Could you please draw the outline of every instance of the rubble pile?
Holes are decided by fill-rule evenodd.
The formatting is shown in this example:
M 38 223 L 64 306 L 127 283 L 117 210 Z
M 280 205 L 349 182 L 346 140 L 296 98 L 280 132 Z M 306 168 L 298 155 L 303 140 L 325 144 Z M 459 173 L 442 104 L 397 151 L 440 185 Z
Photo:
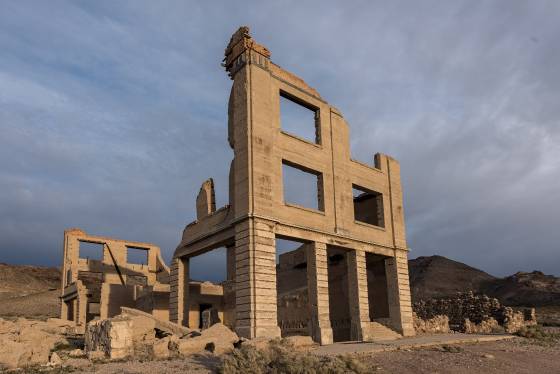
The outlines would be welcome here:
M 70 345 L 64 335 L 74 326 L 71 322 L 53 318 L 46 321 L 29 320 L 22 318 L 12 321 L 4 320 L 0 318 L 0 368 L 10 369 L 45 364 L 58 361 L 58 356 L 53 352 L 57 346 Z
M 418 317 L 423 320 L 427 321 L 439 316 L 447 316 L 449 320 L 449 325 L 452 330 L 456 331 L 476 333 L 489 333 L 495 331 L 501 327 L 508 333 L 513 333 L 525 326 L 536 325 L 535 309 L 531 308 L 519 311 L 515 311 L 510 307 L 503 306 L 497 299 L 489 297 L 485 295 L 475 295 L 471 292 L 465 293 L 459 293 L 454 297 L 436 298 L 415 302 L 413 308 Z
M 165 358 L 204 352 L 205 351 L 220 354 L 232 349 L 239 340 L 238 336 L 223 324 L 216 323 L 201 331 L 191 330 L 166 321 L 161 321 L 148 314 L 131 309 L 123 308 L 123 314 L 109 319 L 90 322 L 86 328 L 85 341 L 85 350 L 89 359 L 103 359 L 146 358 L 164 359 Z

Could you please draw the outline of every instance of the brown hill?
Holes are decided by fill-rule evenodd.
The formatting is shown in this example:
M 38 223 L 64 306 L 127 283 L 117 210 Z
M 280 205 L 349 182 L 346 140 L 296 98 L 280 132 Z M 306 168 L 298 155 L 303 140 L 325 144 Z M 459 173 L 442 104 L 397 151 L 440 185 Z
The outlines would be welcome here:
M 490 296 L 497 298 L 507 305 L 516 306 L 556 306 L 560 305 L 560 278 L 550 275 L 546 275 L 539 271 L 534 271 L 530 273 L 524 272 L 520 272 L 505 278 L 495 280 L 487 284 L 481 291 Z
M 511 276 L 503 278 L 497 278 L 480 270 L 459 262 L 440 256 L 430 256 L 428 257 L 421 257 L 409 261 L 410 282 L 413 301 L 437 297 L 453 296 L 458 292 L 472 291 L 476 293 L 482 293 L 496 298 L 505 305 L 516 306 L 560 306 L 560 278 L 537 271 L 529 273 L 519 272 Z
M 60 280 L 60 269 L 49 267 L 9 265 L 4 263 L 0 263 L 0 317 L 17 317 L 40 318 L 57 317 L 59 312 Z
M 451 296 L 459 292 L 465 292 L 470 290 L 478 293 L 484 284 L 495 280 L 496 278 L 482 271 L 459 262 L 440 256 L 435 255 L 427 257 L 422 256 L 409 261 L 409 274 L 413 301 L 437 297 Z

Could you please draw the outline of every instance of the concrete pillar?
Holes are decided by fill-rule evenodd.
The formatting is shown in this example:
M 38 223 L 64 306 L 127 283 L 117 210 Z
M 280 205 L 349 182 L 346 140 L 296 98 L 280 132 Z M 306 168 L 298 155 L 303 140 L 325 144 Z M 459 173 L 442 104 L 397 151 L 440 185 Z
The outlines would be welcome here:
M 385 260 L 386 273 L 388 292 L 389 309 L 390 317 L 390 322 L 393 328 L 404 336 L 411 336 L 415 335 L 413 323 L 411 300 L 408 269 L 407 251 L 397 249 L 395 252 L 395 257 Z
M 227 280 L 235 280 L 235 270 L 236 266 L 235 261 L 235 246 L 229 246 L 226 248 L 227 254 L 226 260 L 227 264 L 226 266 L 227 268 Z
M 188 326 L 189 312 L 189 283 L 190 279 L 189 274 L 189 258 L 174 258 L 171 265 L 170 284 L 170 303 L 169 305 L 170 321 L 187 326 Z
M 329 308 L 328 268 L 327 258 L 326 243 L 313 242 L 306 245 L 308 297 L 308 301 L 310 322 L 309 323 L 310 335 L 314 341 L 322 345 L 333 343 L 333 334 L 330 321 Z
M 280 337 L 280 331 L 277 320 L 277 300 L 275 246 L 275 237 L 272 224 L 266 221 L 250 218 L 236 225 L 235 241 L 236 279 L 236 331 L 238 335 L 246 338 L 265 337 Z
M 368 295 L 367 274 L 365 256 L 364 250 L 352 250 L 347 252 L 348 278 L 348 291 L 350 307 L 351 330 L 350 335 L 351 340 L 360 341 L 367 340 L 367 329 L 370 321 L 369 316 L 369 304 Z

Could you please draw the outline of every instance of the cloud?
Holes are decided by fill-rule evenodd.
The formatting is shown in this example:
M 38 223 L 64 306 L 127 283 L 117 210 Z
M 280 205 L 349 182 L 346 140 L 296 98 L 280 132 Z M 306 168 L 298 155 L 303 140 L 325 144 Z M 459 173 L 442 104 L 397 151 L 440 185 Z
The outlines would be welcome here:
M 194 200 L 201 182 L 211 176 L 215 178 L 219 205 L 226 203 L 228 171 L 232 153 L 227 143 L 227 100 L 231 83 L 219 64 L 230 35 L 241 24 L 250 24 L 255 38 L 271 49 L 273 61 L 304 78 L 344 114 L 350 125 L 353 156 L 371 163 L 375 151 L 390 154 L 401 162 L 409 243 L 412 256 L 438 253 L 469 263 L 497 275 L 536 269 L 558 274 L 560 205 L 560 85 L 560 50 L 555 46 L 560 34 L 558 2 L 500 2 L 449 1 L 445 2 L 363 1 L 342 4 L 338 2 L 164 2 L 15 2 L 4 4 L 0 19 L 0 240 L 0 261 L 57 265 L 60 261 L 63 230 L 76 225 L 92 233 L 160 244 L 168 260 L 186 223 L 194 218 Z

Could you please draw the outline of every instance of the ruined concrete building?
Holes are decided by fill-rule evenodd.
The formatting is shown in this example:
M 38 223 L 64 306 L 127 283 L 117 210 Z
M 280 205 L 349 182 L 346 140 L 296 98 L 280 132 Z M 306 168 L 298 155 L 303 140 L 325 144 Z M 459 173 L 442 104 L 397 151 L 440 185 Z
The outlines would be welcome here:
M 68 229 L 64 233 L 62 275 L 61 318 L 76 322 L 77 331 L 84 331 L 86 324 L 93 319 L 105 319 L 119 314 L 122 306 L 136 308 L 151 313 L 158 318 L 169 319 L 168 303 L 169 299 L 169 269 L 162 260 L 159 248 L 152 244 L 127 241 L 88 235 L 80 229 Z
M 193 327 L 192 311 L 209 307 L 198 303 L 190 292 L 189 262 L 193 257 L 220 247 L 227 247 L 227 280 L 222 284 L 223 298 L 214 307 L 219 308 L 224 322 L 244 338 L 269 337 L 306 332 L 322 345 L 341 340 L 370 340 L 383 335 L 414 335 L 410 294 L 399 162 L 385 155 L 376 154 L 372 166 L 351 159 L 348 126 L 341 113 L 301 79 L 271 62 L 269 50 L 252 39 L 247 28 L 242 26 L 232 37 L 225 51 L 224 67 L 233 81 L 228 106 L 228 140 L 234 152 L 229 178 L 229 205 L 216 210 L 213 181 L 209 180 L 203 184 L 196 201 L 197 220 L 186 226 L 171 263 L 169 313 L 172 321 Z M 298 173 L 313 181 L 315 200 L 311 208 L 286 200 L 286 174 Z M 311 127 L 314 135 L 310 140 L 292 133 L 281 120 L 285 104 L 309 114 L 307 123 L 297 123 L 300 128 Z M 280 256 L 278 265 L 276 245 L 278 239 L 300 242 L 298 249 Z
M 121 313 L 121 307 L 135 308 L 148 313 L 161 320 L 169 320 L 169 269 L 162 260 L 160 249 L 154 244 L 135 242 L 89 235 L 79 229 L 74 228 L 64 231 L 62 272 L 61 319 L 74 321 L 77 333 L 83 332 L 87 323 L 93 320 L 111 318 Z M 207 282 L 192 281 L 190 283 L 190 293 L 193 308 L 190 312 L 188 325 L 196 328 L 202 325 L 202 318 L 199 308 L 200 304 L 216 310 L 218 319 L 223 320 L 228 318 L 224 314 L 224 296 L 223 285 L 218 285 Z
M 229 205 L 216 210 L 213 179 L 204 182 L 196 199 L 196 221 L 187 225 L 172 260 L 171 271 L 166 267 L 156 245 L 90 236 L 78 229 L 66 230 L 64 237 L 61 318 L 74 321 L 80 331 L 90 320 L 103 319 L 119 314 L 121 306 L 131 307 L 192 328 L 200 328 L 218 320 L 246 338 L 309 335 L 322 345 L 336 341 L 392 338 L 414 334 L 411 304 L 399 163 L 388 156 L 376 153 L 373 166 L 352 160 L 350 156 L 348 127 L 341 113 L 302 80 L 271 62 L 268 49 L 254 41 L 246 27 L 242 27 L 232 37 L 225 51 L 224 67 L 233 81 L 228 107 L 228 140 L 234 152 L 229 178 Z M 227 274 L 223 283 L 215 284 L 190 279 L 191 258 L 222 247 L 226 249 Z M 289 252 L 280 254 L 277 243 L 283 241 L 297 243 Z M 294 202 L 286 191 L 294 182 L 298 192 Z M 297 199 L 310 189 L 313 202 Z M 291 125 L 291 112 L 301 115 Z M 294 181 L 287 180 L 288 175 L 299 175 Z M 308 130 L 307 137 L 298 130 Z

